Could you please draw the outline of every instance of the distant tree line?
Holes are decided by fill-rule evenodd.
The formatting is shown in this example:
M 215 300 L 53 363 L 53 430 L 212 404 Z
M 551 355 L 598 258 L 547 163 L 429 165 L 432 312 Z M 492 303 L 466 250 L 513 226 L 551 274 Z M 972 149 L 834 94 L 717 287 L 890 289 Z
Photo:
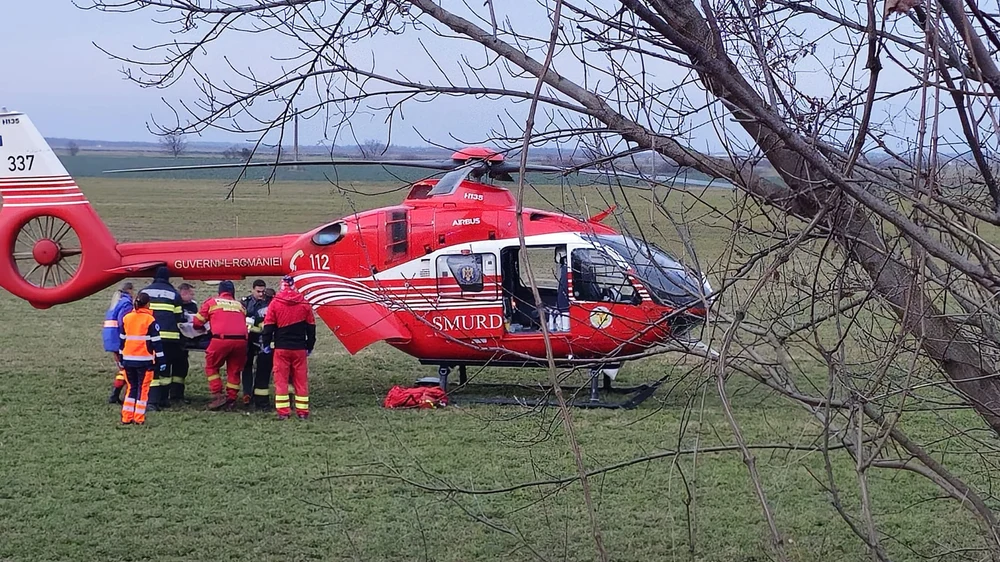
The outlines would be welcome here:
M 223 151 L 222 155 L 225 159 L 240 160 L 247 160 L 252 156 L 252 151 L 246 147 L 232 146 Z

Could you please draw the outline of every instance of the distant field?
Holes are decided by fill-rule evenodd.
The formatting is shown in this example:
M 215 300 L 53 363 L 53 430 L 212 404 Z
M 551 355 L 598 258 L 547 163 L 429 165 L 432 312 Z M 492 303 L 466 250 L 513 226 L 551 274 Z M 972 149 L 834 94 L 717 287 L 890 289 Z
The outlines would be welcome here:
M 60 152 L 60 157 L 70 174 L 79 177 L 110 177 L 213 180 L 232 180 L 238 177 L 241 169 L 201 170 L 132 173 L 113 176 L 104 173 L 109 170 L 153 167 L 202 165 L 211 164 L 238 164 L 242 161 L 204 154 L 173 158 L 162 154 L 131 152 L 96 152 L 81 151 L 76 157 Z M 416 181 L 428 177 L 435 177 L 436 171 L 390 166 L 363 165 L 359 166 L 325 166 L 279 167 L 274 177 L 278 181 L 364 182 L 368 183 Z M 608 180 L 577 174 L 563 179 L 562 183 L 569 185 L 600 185 Z M 269 178 L 272 171 L 270 167 L 249 168 L 243 179 L 254 181 Z M 528 182 L 534 184 L 551 184 L 560 182 L 559 177 L 549 174 L 533 174 L 527 176 Z M 702 174 L 690 172 L 684 178 L 705 180 Z M 266 162 L 274 156 L 258 155 L 253 161 Z M 322 157 L 311 156 L 303 159 L 318 160 Z
M 196 401 L 191 407 L 152 413 L 146 428 L 116 428 L 117 409 L 104 403 L 113 375 L 100 346 L 99 328 L 111 290 L 79 302 L 40 312 L 6 294 L 0 301 L 0 560 L 141 560 L 594 560 L 594 546 L 578 483 L 491 495 L 423 493 L 402 480 L 480 490 L 571 475 L 576 472 L 561 427 L 550 410 L 534 412 L 511 407 L 463 406 L 434 411 L 385 411 L 378 406 L 388 389 L 434 371 L 383 344 L 350 357 L 325 327 L 311 365 L 313 423 L 278 423 L 272 415 L 204 412 L 207 395 L 201 357 L 195 353 L 189 391 Z M 608 472 L 592 480 L 603 538 L 613 560 L 768 561 L 766 528 L 739 454 L 729 452 L 669 457 Z M 326 182 L 278 182 L 269 194 L 251 182 L 241 185 L 235 202 L 224 200 L 226 181 L 81 177 L 80 184 L 120 241 L 299 232 L 351 212 L 397 202 L 403 197 L 402 184 L 358 176 L 335 187 Z M 588 467 L 597 468 L 659 451 L 732 444 L 733 439 L 708 374 L 695 361 L 663 356 L 625 365 L 620 378 L 626 385 L 672 373 L 675 381 L 636 411 L 575 411 L 573 415 Z M 760 450 L 757 463 L 792 560 L 866 560 L 863 546 L 830 506 L 828 495 L 808 472 L 823 473 L 823 458 L 812 451 Z M 979 544 L 976 522 L 953 502 L 927 502 L 940 492 L 909 472 L 872 473 L 874 508 L 893 560 L 923 560 L 913 552 L 936 553 Z M 682 255 L 677 230 L 651 209 L 648 191 L 571 190 L 555 186 L 528 192 L 528 204 L 587 214 L 627 200 L 633 212 L 615 218 Z M 749 442 L 791 444 L 817 431 L 816 421 L 802 411 L 737 377 L 730 383 L 735 411 Z M 733 192 L 712 189 L 697 202 L 696 193 L 672 192 L 667 207 L 691 234 L 703 264 L 715 264 L 728 251 L 730 221 L 740 217 Z M 149 159 L 81 157 L 63 158 L 74 175 L 93 176 L 101 167 L 149 165 Z M 488 370 L 475 376 L 543 381 L 544 371 Z M 909 428 L 924 436 L 937 435 L 937 419 L 913 417 Z M 852 479 L 851 459 L 836 451 L 833 468 L 843 482 Z M 977 423 L 965 412 L 952 412 L 954 424 Z M 343 473 L 392 474 L 332 479 L 323 477 Z M 856 510 L 857 498 L 847 489 L 844 503 Z M 209 297 L 211 288 L 198 284 L 198 299 Z

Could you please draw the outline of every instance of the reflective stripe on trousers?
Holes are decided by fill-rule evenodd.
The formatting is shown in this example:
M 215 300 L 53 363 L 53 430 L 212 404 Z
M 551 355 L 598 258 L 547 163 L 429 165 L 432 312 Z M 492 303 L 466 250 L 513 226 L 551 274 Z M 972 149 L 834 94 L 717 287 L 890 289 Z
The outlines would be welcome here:
M 308 397 L 304 397 L 296 395 L 294 399 L 295 407 L 297 411 L 308 411 L 309 407 L 309 401 Z
M 275 387 L 275 404 L 278 415 L 290 415 L 289 402 L 289 394 L 294 392 L 295 396 L 294 404 L 297 411 L 300 415 L 307 415 L 309 411 L 308 401 L 307 355 L 305 350 L 295 350 L 275 349 L 273 352 L 274 356 L 272 374 Z M 294 386 L 294 390 L 290 387 Z
M 122 408 L 121 419 L 122 423 L 144 423 L 149 390 L 153 379 L 153 371 L 142 367 L 126 367 L 126 396 Z

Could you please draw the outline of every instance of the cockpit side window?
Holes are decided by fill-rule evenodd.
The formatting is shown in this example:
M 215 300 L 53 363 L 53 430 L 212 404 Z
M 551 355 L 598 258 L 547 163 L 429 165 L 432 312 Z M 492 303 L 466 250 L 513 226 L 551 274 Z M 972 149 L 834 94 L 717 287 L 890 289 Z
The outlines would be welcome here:
M 346 233 L 347 225 L 342 222 L 335 222 L 324 227 L 313 235 L 312 240 L 313 244 L 320 246 L 325 246 L 330 245 L 336 242 Z
M 573 295 L 575 300 L 582 302 L 602 302 L 632 304 L 638 304 L 641 299 L 638 293 L 624 272 L 612 258 L 599 250 L 582 248 L 573 250 L 572 255 L 572 265 Z
M 673 307 L 689 306 L 700 301 L 703 294 L 711 291 L 699 273 L 684 266 L 671 255 L 651 244 L 620 235 L 595 235 L 592 239 L 623 257 L 633 269 L 636 278 L 647 287 L 653 299 L 659 303 Z

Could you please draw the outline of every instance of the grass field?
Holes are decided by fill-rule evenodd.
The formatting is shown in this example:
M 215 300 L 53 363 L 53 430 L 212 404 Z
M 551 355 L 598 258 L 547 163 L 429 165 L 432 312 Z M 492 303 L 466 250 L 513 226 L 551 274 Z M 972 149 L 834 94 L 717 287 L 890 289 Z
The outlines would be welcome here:
M 434 371 L 387 346 L 377 345 L 351 357 L 325 328 L 311 364 L 313 422 L 277 422 L 273 415 L 204 412 L 208 394 L 200 355 L 194 354 L 189 389 L 194 405 L 150 414 L 146 427 L 117 427 L 117 409 L 105 403 L 112 376 L 110 359 L 101 351 L 99 329 L 111 290 L 79 302 L 39 312 L 6 293 L 0 301 L 0 560 L 519 560 L 594 560 L 595 548 L 579 484 L 481 495 L 425 493 L 408 482 L 481 490 L 575 474 L 566 439 L 553 410 L 531 411 L 509 407 L 463 406 L 431 411 L 386 411 L 378 407 L 388 388 Z M 592 480 L 600 528 L 612 560 L 769 561 L 767 529 L 738 453 L 703 453 L 664 458 L 606 473 Z M 399 201 L 403 195 L 390 184 L 344 186 L 358 193 L 336 192 L 326 183 L 279 183 L 268 197 L 260 187 L 242 187 L 236 202 L 224 202 L 224 184 L 85 178 L 79 182 L 120 241 L 297 232 L 351 212 Z M 733 444 L 710 377 L 693 362 L 666 356 L 626 365 L 620 376 L 626 384 L 654 378 L 670 369 L 678 382 L 633 411 L 574 411 L 573 416 L 588 467 L 597 468 L 659 451 Z M 808 472 L 822 473 L 823 459 L 810 451 L 758 450 L 758 465 L 791 560 L 866 560 L 864 548 L 831 507 L 827 494 Z M 912 473 L 872 473 L 873 508 L 893 560 L 923 560 L 915 552 L 933 554 L 981 544 L 975 520 L 953 502 L 927 502 L 939 492 Z M 750 443 L 794 444 L 818 430 L 808 414 L 737 377 L 730 385 L 735 412 Z M 707 212 L 676 193 L 668 199 L 673 213 L 688 219 L 704 259 L 713 260 L 726 250 L 724 220 L 700 220 Z M 549 202 L 579 209 L 584 199 L 555 191 L 547 195 Z M 847 456 L 836 452 L 835 470 L 843 482 L 854 473 Z M 910 430 L 933 437 L 935 419 L 912 418 Z M 723 209 L 733 206 L 730 192 L 711 192 L 709 202 Z M 585 203 L 594 213 L 606 205 L 594 191 Z M 628 197 L 638 215 L 628 220 L 642 222 L 642 202 Z M 545 380 L 542 370 L 519 373 L 528 380 Z M 978 423 L 966 412 L 952 417 L 955 423 Z M 847 508 L 857 511 L 857 498 L 845 489 Z M 210 295 L 210 287 L 198 285 L 199 301 Z M 532 205 L 548 206 L 537 193 L 530 195 Z M 661 238 L 677 240 L 664 226 Z M 510 378 L 513 371 L 485 373 Z M 165 210 L 186 218 L 165 218 Z

